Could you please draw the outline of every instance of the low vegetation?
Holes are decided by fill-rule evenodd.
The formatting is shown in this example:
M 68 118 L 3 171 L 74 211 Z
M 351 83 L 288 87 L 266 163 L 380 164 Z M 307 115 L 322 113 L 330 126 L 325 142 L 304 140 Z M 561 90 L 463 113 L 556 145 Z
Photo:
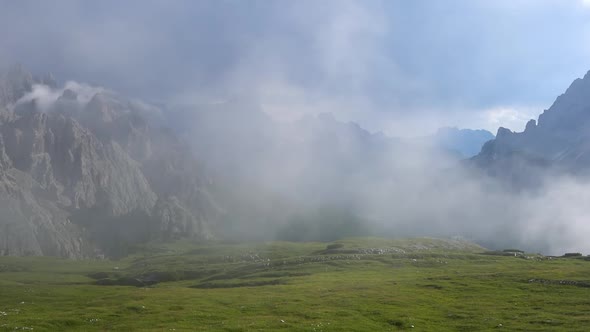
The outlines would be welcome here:
M 563 258 L 528 254 L 518 250 L 491 252 L 471 243 L 453 240 L 421 239 L 393 240 L 377 238 L 350 238 L 331 243 L 301 243 L 281 242 L 198 246 L 185 242 L 146 246 L 135 255 L 119 260 L 67 260 L 45 257 L 0 257 L 0 330 L 77 331 L 139 330 L 144 331 L 245 331 L 267 330 L 302 331 L 481 331 L 502 329 L 512 331 L 585 331 L 590 324 L 590 264 L 583 256 Z

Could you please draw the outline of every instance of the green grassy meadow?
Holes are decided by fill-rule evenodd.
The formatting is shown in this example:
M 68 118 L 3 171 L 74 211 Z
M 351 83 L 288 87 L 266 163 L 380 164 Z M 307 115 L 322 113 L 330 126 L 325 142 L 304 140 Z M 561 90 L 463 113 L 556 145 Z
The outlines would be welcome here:
M 354 238 L 328 243 L 297 243 L 283 242 L 197 245 L 184 242 L 146 246 L 131 256 L 120 260 L 69 260 L 46 257 L 0 257 L 0 331 L 26 330 L 41 331 L 370 331 L 590 331 L 590 262 L 584 257 L 550 258 L 535 254 L 491 253 L 476 245 L 460 241 L 423 238 L 419 239 L 393 240 L 376 238 Z

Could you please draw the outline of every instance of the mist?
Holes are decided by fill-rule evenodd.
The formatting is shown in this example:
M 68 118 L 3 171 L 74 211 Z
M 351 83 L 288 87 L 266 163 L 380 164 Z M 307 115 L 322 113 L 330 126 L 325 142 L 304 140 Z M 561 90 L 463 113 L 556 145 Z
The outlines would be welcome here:
M 590 36 L 587 21 L 589 10 L 580 0 L 557 4 L 544 1 L 451 2 L 434 4 L 376 1 L 301 1 L 285 4 L 256 1 L 250 3 L 178 1 L 172 4 L 135 2 L 89 4 L 66 2 L 48 5 L 25 1 L 5 4 L 0 16 L 0 66 L 22 63 L 37 73 L 53 72 L 61 83 L 52 84 L 36 83 L 9 108 L 17 111 L 32 107 L 43 113 L 62 112 L 70 108 L 81 113 L 98 93 L 145 117 L 152 128 L 169 128 L 196 161 L 195 176 L 221 212 L 208 221 L 217 237 L 235 240 L 331 240 L 349 236 L 374 235 L 398 237 L 463 237 L 493 249 L 513 247 L 552 255 L 570 251 L 589 252 L 586 202 L 589 194 L 586 175 L 540 171 L 530 175 L 533 186 L 523 186 L 508 173 L 496 175 L 442 144 L 434 133 L 439 127 L 450 126 L 495 131 L 501 126 L 521 131 L 529 119 L 536 118 L 571 81 L 590 67 L 590 49 L 579 45 Z M 62 100 L 66 90 L 75 92 L 75 104 Z M 520 18 L 509 14 L 514 5 L 524 9 Z M 563 15 L 565 24 L 554 23 L 555 11 Z M 555 63 L 567 64 L 557 71 Z
M 585 236 L 589 230 L 585 219 L 590 212 L 584 203 L 590 196 L 586 176 L 562 175 L 547 171 L 535 173 L 535 186 L 519 186 L 500 177 L 491 176 L 472 162 L 437 142 L 437 136 L 417 138 L 392 137 L 379 132 L 371 132 L 354 123 L 339 120 L 331 113 L 308 115 L 292 121 L 277 120 L 265 112 L 256 101 L 238 98 L 202 104 L 154 106 L 135 99 L 127 99 L 110 90 L 68 80 L 62 87 L 36 84 L 12 106 L 18 114 L 32 105 L 41 112 L 85 111 L 87 103 L 97 95 L 105 95 L 131 107 L 156 127 L 170 128 L 187 143 L 193 156 L 202 168 L 194 171 L 208 180 L 207 189 L 224 211 L 221 217 L 211 221 L 219 239 L 235 241 L 267 240 L 328 241 L 357 236 L 418 237 L 464 238 L 494 249 L 517 247 L 529 251 L 555 255 L 567 252 L 584 252 L 590 249 Z M 74 91 L 75 104 L 63 99 L 64 91 Z
M 201 156 L 214 176 L 232 187 L 230 196 L 239 203 L 227 206 L 231 221 L 223 233 L 242 239 L 334 240 L 345 236 L 382 235 L 397 237 L 433 236 L 466 238 L 492 249 L 518 247 L 533 252 L 548 254 L 588 250 L 584 235 L 587 227 L 583 221 L 588 212 L 583 203 L 588 194 L 586 176 L 558 175 L 547 170 L 533 174 L 535 186 L 521 186 L 500 176 L 492 176 L 472 162 L 441 146 L 434 136 L 428 140 L 390 137 L 382 133 L 371 133 L 354 123 L 339 121 L 330 113 L 305 117 L 293 122 L 277 122 L 252 103 L 236 100 L 184 108 L 173 115 L 182 125 L 179 129 L 191 144 L 196 156 Z

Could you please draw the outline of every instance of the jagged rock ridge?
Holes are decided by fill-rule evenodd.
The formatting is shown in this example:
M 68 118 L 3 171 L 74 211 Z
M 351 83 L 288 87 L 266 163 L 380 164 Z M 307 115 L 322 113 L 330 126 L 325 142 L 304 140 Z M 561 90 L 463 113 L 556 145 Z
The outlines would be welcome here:
M 560 95 L 549 109 L 544 111 L 539 117 L 538 122 L 530 119 L 523 132 L 517 133 L 505 128 L 499 128 L 495 139 L 486 143 L 479 154 L 472 159 L 475 163 L 495 175 L 507 178 L 517 182 L 534 183 L 540 172 L 554 171 L 574 173 L 586 173 L 590 164 L 590 71 L 581 79 L 576 79 L 564 94 Z
M 184 146 L 171 132 L 157 126 L 157 122 L 149 120 L 159 116 L 156 108 L 139 102 L 129 101 L 111 92 L 102 90 L 95 92 L 89 101 L 83 101 L 73 89 L 64 89 L 57 100 L 52 101 L 49 109 L 42 110 L 38 99 L 23 98 L 38 84 L 56 84 L 48 78 L 36 79 L 20 66 L 0 76 L 0 226 L 0 255 L 55 255 L 69 257 L 82 257 L 106 254 L 114 255 L 123 254 L 128 246 L 139 241 L 185 237 L 203 239 L 211 237 L 209 225 L 221 211 L 207 192 L 204 177 L 198 173 L 199 166 Z

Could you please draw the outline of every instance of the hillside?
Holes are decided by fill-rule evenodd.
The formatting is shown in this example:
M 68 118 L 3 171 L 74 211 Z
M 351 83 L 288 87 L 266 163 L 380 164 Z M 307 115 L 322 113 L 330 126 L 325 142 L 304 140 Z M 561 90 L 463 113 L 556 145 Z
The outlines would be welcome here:
M 576 79 L 565 92 L 556 99 L 552 106 L 541 114 L 536 122 L 533 118 L 528 122 L 523 132 L 514 132 L 505 128 L 499 128 L 495 139 L 485 144 L 479 154 L 472 159 L 475 163 L 495 175 L 512 180 L 516 183 L 533 184 L 538 181 L 541 176 L 549 172 L 576 174 L 587 174 L 590 163 L 590 71 L 582 78 Z

